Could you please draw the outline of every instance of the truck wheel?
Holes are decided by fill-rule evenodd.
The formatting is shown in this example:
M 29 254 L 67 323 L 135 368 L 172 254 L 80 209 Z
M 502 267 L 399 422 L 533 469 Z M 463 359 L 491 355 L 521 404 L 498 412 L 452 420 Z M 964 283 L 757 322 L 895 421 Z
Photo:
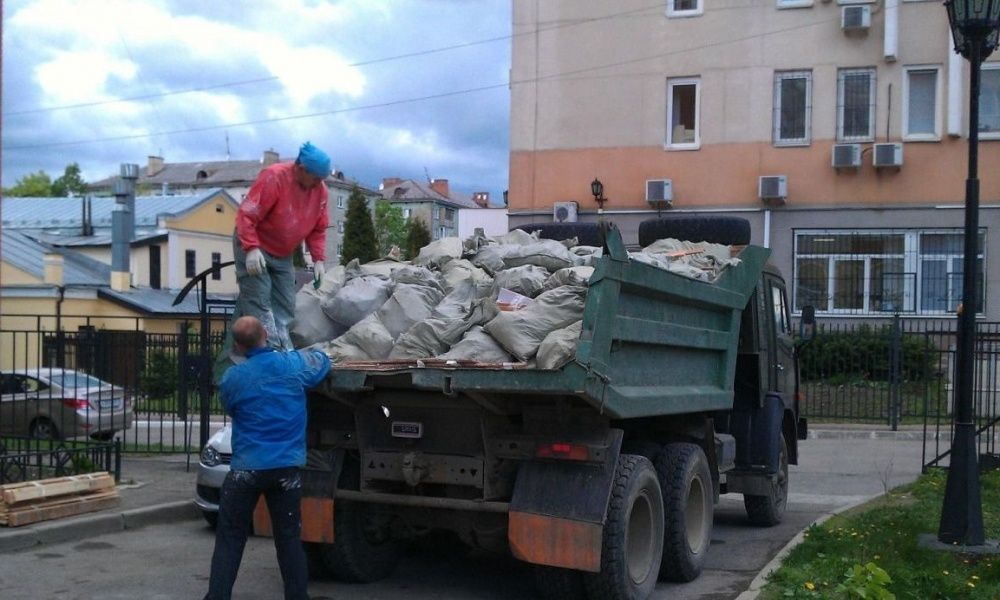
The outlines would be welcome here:
M 787 503 L 788 489 L 788 468 L 787 445 L 782 435 L 779 456 L 779 467 L 776 479 L 771 482 L 770 494 L 764 495 L 744 495 L 744 505 L 750 521 L 755 525 L 770 527 L 779 524 L 782 520 Z
M 648 597 L 655 586 L 663 552 L 664 529 L 663 498 L 656 472 L 649 460 L 641 456 L 622 454 L 618 459 L 604 527 L 601 560 L 601 571 L 597 573 L 586 573 L 582 576 L 589 600 L 642 600 Z
M 582 572 L 558 567 L 535 565 L 534 570 L 536 589 L 543 600 L 580 600 L 585 594 Z
M 690 443 L 672 443 L 666 445 L 656 463 L 656 470 L 662 484 L 666 518 L 663 560 L 660 569 L 660 576 L 668 581 L 689 582 L 698 577 L 703 567 L 710 544 L 713 527 L 714 499 L 712 479 L 707 459 L 700 446 Z
M 744 245 L 750 243 L 751 235 L 749 220 L 739 217 L 683 215 L 668 218 L 650 219 L 641 222 L 638 231 L 638 241 L 641 246 L 646 247 L 659 239 L 672 238 L 694 242 L 704 241 L 729 245 Z
M 352 583 L 368 583 L 386 578 L 393 572 L 401 556 L 404 547 L 402 542 L 392 537 L 387 523 L 380 523 L 371 515 L 367 504 L 339 500 L 335 505 L 335 541 L 331 544 L 307 544 L 310 562 L 322 572 L 337 580 Z

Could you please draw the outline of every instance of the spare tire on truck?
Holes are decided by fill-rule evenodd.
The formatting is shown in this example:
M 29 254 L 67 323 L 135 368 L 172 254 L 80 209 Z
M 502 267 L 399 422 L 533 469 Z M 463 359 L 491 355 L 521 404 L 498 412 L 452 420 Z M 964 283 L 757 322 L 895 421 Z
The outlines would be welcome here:
M 748 245 L 751 239 L 751 230 L 749 220 L 739 217 L 688 215 L 680 215 L 671 217 L 648 219 L 640 224 L 638 232 L 639 245 L 645 247 L 660 239 L 672 238 L 694 242 L 704 241 L 713 243 L 729 245 Z
M 513 228 L 528 232 L 539 231 L 541 239 L 548 239 L 560 241 L 577 237 L 578 245 L 593 246 L 601 246 L 602 244 L 599 232 L 599 223 L 593 222 L 561 223 L 548 222 L 522 225 Z

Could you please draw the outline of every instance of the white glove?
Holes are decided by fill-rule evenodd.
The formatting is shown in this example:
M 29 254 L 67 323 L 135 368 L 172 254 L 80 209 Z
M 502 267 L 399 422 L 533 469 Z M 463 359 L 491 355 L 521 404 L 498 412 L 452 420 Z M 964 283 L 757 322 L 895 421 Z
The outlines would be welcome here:
M 325 274 L 325 266 L 324 262 L 320 261 L 316 261 L 314 264 L 314 284 L 318 287 L 322 282 L 323 275 Z
M 262 251 L 258 248 L 254 248 L 248 252 L 246 260 L 246 269 L 249 274 L 253 276 L 257 276 L 263 274 L 266 268 L 266 261 Z

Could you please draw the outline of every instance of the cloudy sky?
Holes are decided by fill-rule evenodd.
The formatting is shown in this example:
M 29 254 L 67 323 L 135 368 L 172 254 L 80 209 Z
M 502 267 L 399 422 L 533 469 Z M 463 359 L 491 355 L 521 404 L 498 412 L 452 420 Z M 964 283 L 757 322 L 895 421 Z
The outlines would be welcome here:
M 26 0 L 3 1 L 2 184 L 9 187 L 25 174 L 42 170 L 57 178 L 68 163 L 79 163 L 88 182 L 117 173 L 120 162 L 145 164 L 147 155 L 160 155 L 170 162 L 226 159 L 227 151 L 232 159 L 258 159 L 268 147 L 292 157 L 303 140 L 311 140 L 330 154 L 336 167 L 364 184 L 376 186 L 386 176 L 446 178 L 461 191 L 488 190 L 495 199 L 507 185 L 511 0 Z

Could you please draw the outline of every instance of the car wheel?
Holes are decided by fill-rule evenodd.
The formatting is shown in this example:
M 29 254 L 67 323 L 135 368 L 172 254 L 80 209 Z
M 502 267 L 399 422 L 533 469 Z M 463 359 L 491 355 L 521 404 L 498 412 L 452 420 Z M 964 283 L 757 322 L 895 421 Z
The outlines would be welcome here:
M 646 247 L 660 239 L 671 238 L 695 242 L 706 242 L 730 245 L 745 245 L 751 242 L 751 229 L 748 219 L 737 217 L 715 216 L 684 216 L 645 220 L 639 225 L 638 240 L 640 245 Z
M 787 446 L 783 436 L 781 436 L 779 459 L 779 467 L 776 478 L 771 481 L 769 493 L 765 495 L 744 495 L 744 505 L 750 521 L 755 525 L 769 527 L 779 524 L 782 520 L 787 503 L 788 489 L 788 469 Z
M 662 484 L 666 521 L 663 559 L 659 575 L 666 580 L 677 582 L 689 582 L 698 577 L 704 565 L 710 544 L 713 527 L 714 505 L 713 483 L 707 459 L 700 446 L 690 443 L 673 443 L 665 445 L 663 453 L 657 459 L 656 470 Z
M 31 424 L 29 430 L 29 437 L 42 440 L 55 440 L 59 438 L 58 430 L 53 422 L 47 418 L 41 417 L 34 420 Z
M 589 600 L 643 600 L 649 596 L 656 584 L 664 547 L 664 506 L 661 488 L 655 469 L 648 459 L 641 456 L 622 454 L 618 459 L 604 526 L 601 555 L 601 571 L 597 573 L 585 573 L 583 578 Z
M 215 529 L 218 523 L 218 512 L 212 511 L 202 510 L 202 515 L 210 528 Z
M 578 245 L 595 246 L 602 246 L 599 230 L 599 223 L 593 222 L 584 222 L 582 223 L 538 223 L 522 225 L 515 228 L 528 232 L 539 231 L 540 238 L 561 241 L 577 237 Z

